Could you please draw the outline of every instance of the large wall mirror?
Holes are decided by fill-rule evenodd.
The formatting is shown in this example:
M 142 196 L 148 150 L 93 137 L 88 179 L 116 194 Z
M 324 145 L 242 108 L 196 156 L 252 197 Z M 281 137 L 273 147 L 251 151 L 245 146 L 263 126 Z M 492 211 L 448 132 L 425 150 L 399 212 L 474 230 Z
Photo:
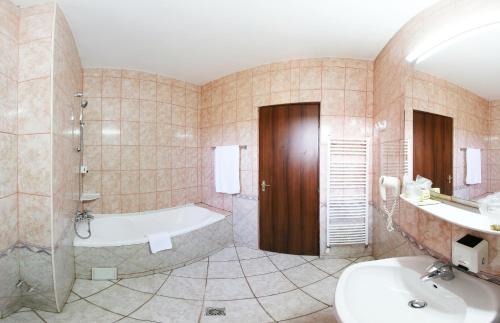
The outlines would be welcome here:
M 406 91 L 407 108 L 405 110 L 405 138 L 409 143 L 409 175 L 413 175 L 413 180 L 418 174 L 433 181 L 433 187 L 439 188 L 441 193 L 463 200 L 474 201 L 500 190 L 500 23 L 486 26 L 470 31 L 442 43 L 418 58 L 413 64 L 414 72 L 409 87 Z

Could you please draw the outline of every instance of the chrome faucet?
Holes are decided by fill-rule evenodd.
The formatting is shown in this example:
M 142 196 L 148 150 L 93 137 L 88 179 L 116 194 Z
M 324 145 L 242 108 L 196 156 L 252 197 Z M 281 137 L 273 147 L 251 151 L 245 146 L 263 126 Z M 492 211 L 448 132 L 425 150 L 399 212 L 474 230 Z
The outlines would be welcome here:
M 451 264 L 447 264 L 440 262 L 435 262 L 427 268 L 426 269 L 426 273 L 419 278 L 423 281 L 426 281 L 437 278 L 440 278 L 446 281 L 452 280 L 455 276 L 453 272 L 452 266 Z
M 93 217 L 95 216 L 91 215 L 89 210 L 84 209 L 83 211 L 76 211 L 74 221 L 74 230 L 76 235 L 82 239 L 87 239 L 91 237 L 91 230 L 90 221 L 95 218 Z M 78 226 L 81 221 L 87 221 L 87 229 L 88 235 L 86 236 L 82 236 L 78 231 Z
M 79 222 L 85 220 L 90 220 L 94 219 L 94 216 L 89 213 L 92 211 L 84 209 L 82 212 L 78 211 L 76 212 L 75 217 L 75 222 Z

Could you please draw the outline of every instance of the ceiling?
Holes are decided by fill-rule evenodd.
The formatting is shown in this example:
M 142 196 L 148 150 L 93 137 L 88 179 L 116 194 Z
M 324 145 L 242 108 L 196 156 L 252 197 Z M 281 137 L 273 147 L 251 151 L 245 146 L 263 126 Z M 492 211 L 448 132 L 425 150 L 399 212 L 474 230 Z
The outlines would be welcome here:
M 374 59 L 393 35 L 411 18 L 437 0 L 273 0 L 57 0 L 73 31 L 78 45 L 83 67 L 128 68 L 158 73 L 194 83 L 201 84 L 233 72 L 271 62 L 297 58 L 320 57 L 345 57 L 365 59 Z M 26 6 L 40 0 L 13 0 L 19 5 Z
M 480 96 L 488 100 L 496 100 L 500 99 L 500 41 L 500 23 L 498 23 L 463 35 L 445 44 L 429 57 L 415 66 L 419 70 L 431 74 L 467 89 Z

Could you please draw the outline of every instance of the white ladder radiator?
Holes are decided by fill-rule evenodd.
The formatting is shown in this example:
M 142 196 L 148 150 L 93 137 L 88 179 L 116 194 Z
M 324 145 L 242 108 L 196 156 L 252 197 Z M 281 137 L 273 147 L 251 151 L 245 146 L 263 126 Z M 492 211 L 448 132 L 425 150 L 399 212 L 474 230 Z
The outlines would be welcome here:
M 368 175 L 368 167 L 369 161 L 368 144 L 367 140 L 348 139 L 340 140 L 330 139 L 328 145 L 328 157 L 327 196 L 327 246 L 340 245 L 359 244 L 363 243 L 368 246 Z

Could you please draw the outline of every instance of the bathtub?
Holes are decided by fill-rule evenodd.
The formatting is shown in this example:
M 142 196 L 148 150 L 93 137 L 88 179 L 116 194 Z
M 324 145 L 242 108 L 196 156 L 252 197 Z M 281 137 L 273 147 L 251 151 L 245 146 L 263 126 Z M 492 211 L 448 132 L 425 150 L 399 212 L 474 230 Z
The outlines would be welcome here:
M 96 214 L 91 223 L 92 236 L 88 239 L 82 239 L 75 236 L 74 243 L 76 272 L 77 278 L 91 279 L 91 270 L 96 267 L 117 268 L 119 278 L 136 277 L 175 268 L 200 259 L 225 247 L 233 241 L 232 224 L 232 217 L 230 213 L 190 204 L 185 206 L 141 213 L 100 215 Z M 154 254 L 150 253 L 147 233 L 168 232 L 172 239 L 173 248 Z M 83 222 L 79 227 L 79 231 L 82 235 L 86 235 L 87 225 Z

